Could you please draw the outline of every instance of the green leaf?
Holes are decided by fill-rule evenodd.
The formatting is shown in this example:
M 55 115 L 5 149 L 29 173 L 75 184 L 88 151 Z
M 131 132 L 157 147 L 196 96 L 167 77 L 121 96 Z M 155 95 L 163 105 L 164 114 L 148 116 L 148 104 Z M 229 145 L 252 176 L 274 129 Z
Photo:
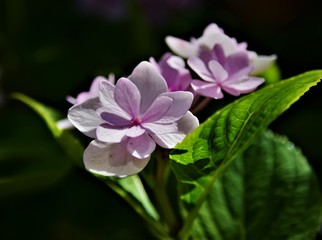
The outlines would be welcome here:
M 320 225 L 321 213 L 321 196 L 315 175 L 305 158 L 297 148 L 290 142 L 286 138 L 275 136 L 270 132 L 266 132 L 256 140 L 254 144 L 235 160 L 212 186 L 209 195 L 201 208 L 197 220 L 193 223 L 192 232 L 193 239 L 236 240 L 234 239 L 260 240 L 314 239 Z
M 57 121 L 62 120 L 60 119 L 66 118 L 60 113 L 56 110 L 44 105 L 44 104 L 40 103 L 33 99 L 23 94 L 19 93 L 12 93 L 12 98 L 19 100 L 24 103 L 30 107 L 41 116 L 47 125 L 49 129 L 57 141 L 60 145 L 65 151 L 68 155 L 77 165 L 82 167 L 83 165 L 82 161 L 84 149 L 80 142 L 69 132 L 61 129 L 57 127 Z
M 311 87 L 315 85 L 319 82 L 322 75 L 322 70 L 318 70 L 308 72 L 292 78 L 269 85 L 253 93 L 241 98 L 218 111 L 202 124 L 191 134 L 187 136 L 183 142 L 177 145 L 170 155 L 172 167 L 175 173 L 179 183 L 179 188 L 184 206 L 188 211 L 184 225 L 180 233 L 180 238 L 186 238 L 193 221 L 194 221 L 202 204 L 206 198 L 214 182 L 236 157 L 249 147 L 259 134 L 277 117 L 286 110 L 304 94 Z
M 22 148 L 16 144 L 11 144 L 1 145 L 0 150 L 0 196 L 6 196 L 19 193 L 32 191 L 48 187 L 48 186 L 58 182 L 68 173 L 72 166 L 71 162 L 63 155 L 56 152 L 57 148 L 51 146 L 45 143 L 41 143 L 41 148 L 37 145 L 29 145 L 26 142 Z M 28 150 L 23 149 L 28 147 Z

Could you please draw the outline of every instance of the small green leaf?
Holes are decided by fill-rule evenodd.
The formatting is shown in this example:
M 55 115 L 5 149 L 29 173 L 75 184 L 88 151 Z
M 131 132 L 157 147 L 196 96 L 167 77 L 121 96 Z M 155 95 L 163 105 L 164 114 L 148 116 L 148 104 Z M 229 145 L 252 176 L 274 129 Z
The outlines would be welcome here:
M 69 132 L 58 128 L 57 125 L 57 121 L 62 120 L 60 119 L 66 118 L 62 114 L 55 110 L 23 94 L 19 93 L 13 93 L 12 98 L 19 100 L 24 103 L 30 107 L 41 116 L 47 125 L 49 129 L 58 142 L 68 155 L 78 166 L 83 166 L 82 160 L 83 156 L 84 149 L 80 142 Z
M 319 82 L 322 75 L 321 69 L 315 71 L 311 71 L 295 77 L 269 85 L 253 93 L 241 98 L 218 111 L 202 124 L 191 134 L 187 136 L 183 142 L 177 145 L 170 155 L 172 167 L 177 177 L 179 184 L 179 188 L 184 206 L 189 212 L 186 218 L 184 226 L 180 234 L 184 239 L 193 221 L 196 217 L 201 206 L 207 196 L 215 181 L 236 157 L 249 147 L 259 134 L 277 117 L 285 111 L 307 91 Z
M 320 225 L 321 213 L 321 196 L 315 175 L 305 158 L 297 148 L 290 142 L 286 138 L 275 136 L 269 131 L 259 137 L 252 146 L 236 159 L 213 185 L 207 198 L 201 208 L 198 216 L 192 227 L 192 233 L 193 239 L 236 240 L 234 239 L 260 240 L 314 239 Z

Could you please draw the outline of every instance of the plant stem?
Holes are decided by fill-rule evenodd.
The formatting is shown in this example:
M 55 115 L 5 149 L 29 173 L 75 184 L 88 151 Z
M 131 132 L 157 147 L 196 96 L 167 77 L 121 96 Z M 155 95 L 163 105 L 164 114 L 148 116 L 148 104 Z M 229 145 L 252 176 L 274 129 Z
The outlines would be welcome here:
M 136 201 L 130 194 L 118 186 L 115 182 L 111 181 L 104 181 L 106 185 L 107 185 L 112 189 L 119 195 L 134 209 L 136 213 L 144 219 L 148 225 L 155 235 L 163 239 L 169 239 L 168 234 L 165 228 L 160 223 L 155 221 L 149 216 L 147 214 L 145 210 Z
M 157 169 L 155 186 L 153 190 L 161 212 L 160 213 L 161 216 L 169 228 L 169 230 L 170 234 L 175 232 L 176 231 L 178 226 L 178 222 L 176 217 L 168 195 L 167 188 L 167 182 L 169 174 L 170 169 L 169 166 L 169 160 L 163 157 L 164 156 L 161 151 L 157 151 Z

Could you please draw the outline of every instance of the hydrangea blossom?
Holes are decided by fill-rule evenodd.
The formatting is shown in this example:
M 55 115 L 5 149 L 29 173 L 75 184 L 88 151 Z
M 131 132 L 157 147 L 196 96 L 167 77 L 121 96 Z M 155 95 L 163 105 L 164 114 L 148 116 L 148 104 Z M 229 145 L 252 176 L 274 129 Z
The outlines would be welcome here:
M 78 104 L 83 102 L 91 98 L 93 98 L 98 97 L 99 89 L 99 82 L 103 80 L 104 81 L 108 81 L 114 84 L 115 82 L 115 78 L 114 74 L 109 74 L 109 75 L 108 79 L 102 76 L 97 76 L 93 81 L 91 84 L 89 91 L 85 91 L 78 94 L 76 98 L 70 97 L 72 96 L 67 96 L 67 101 L 71 103 L 72 104 Z
M 183 59 L 181 57 L 175 56 L 170 53 L 165 53 L 162 57 L 160 61 L 158 63 L 152 56 L 150 59 L 150 63 L 152 63 L 157 69 L 164 78 L 166 80 L 168 87 L 168 91 L 172 92 L 175 91 L 184 91 L 189 89 L 192 78 L 191 79 L 190 71 L 186 68 L 185 67 L 185 63 Z
M 122 177 L 135 174 L 139 172 L 145 167 L 157 145 L 164 148 L 172 148 L 178 143 L 182 141 L 186 135 L 198 126 L 198 119 L 188 111 L 191 105 L 193 98 L 192 93 L 186 91 L 168 92 L 166 82 L 153 65 L 147 62 L 142 62 L 136 67 L 131 75 L 127 78 L 120 78 L 115 85 L 107 81 L 100 81 L 99 86 L 99 97 L 90 99 L 71 108 L 68 113 L 68 117 L 75 127 L 85 134 L 94 138 L 85 151 L 84 156 L 84 163 L 86 168 L 92 172 L 108 176 L 113 176 Z
M 188 60 L 188 65 L 205 81 L 197 80 L 193 80 L 191 86 L 199 94 L 208 97 L 219 99 L 223 97 L 222 89 L 232 95 L 237 96 L 243 93 L 247 93 L 255 90 L 258 86 L 264 82 L 264 79 L 250 76 L 249 75 L 253 68 L 249 63 L 249 59 L 246 52 L 242 51 L 231 54 L 228 57 L 225 53 L 222 44 L 216 44 L 212 50 L 213 51 L 203 50 L 200 52 L 199 57 L 190 57 Z
M 241 51 L 245 51 L 250 59 L 250 64 L 255 67 L 250 74 L 257 74 L 262 72 L 270 66 L 276 59 L 276 55 L 266 56 L 258 56 L 255 52 L 247 50 L 247 42 L 238 43 L 235 38 L 231 38 L 225 34 L 223 30 L 216 25 L 217 24 L 212 23 L 207 26 L 204 31 L 202 36 L 199 38 L 191 38 L 190 42 L 182 39 L 171 36 L 166 36 L 166 42 L 170 49 L 175 53 L 182 57 L 187 58 L 194 56 L 199 56 L 200 50 L 205 49 L 211 50 L 217 44 L 221 44 L 227 56 Z

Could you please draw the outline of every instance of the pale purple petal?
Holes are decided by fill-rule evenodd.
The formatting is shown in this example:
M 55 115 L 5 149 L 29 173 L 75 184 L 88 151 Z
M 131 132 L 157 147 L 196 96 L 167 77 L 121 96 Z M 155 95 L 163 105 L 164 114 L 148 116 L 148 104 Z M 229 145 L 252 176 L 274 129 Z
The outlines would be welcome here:
M 240 93 L 248 93 L 254 90 L 260 85 L 263 83 L 264 83 L 264 79 L 255 77 L 248 77 L 239 81 L 231 82 L 228 83 L 223 86 L 223 89 L 228 92 L 231 91 L 228 89 L 233 89 L 238 91 Z
M 253 74 L 257 74 L 261 73 L 267 69 L 269 67 L 276 61 L 277 57 L 276 55 L 273 55 L 269 56 L 259 56 L 253 60 L 252 59 L 251 63 L 254 67 L 254 70 L 250 73 Z
M 211 34 L 203 36 L 197 40 L 200 47 L 205 47 L 210 50 L 217 44 L 218 44 L 222 45 L 225 55 L 227 56 L 237 51 L 237 45 L 235 44 L 234 43 L 230 37 L 224 34 L 220 33 L 214 33 L 216 34 Z
M 216 44 L 213 49 L 213 52 L 216 58 L 214 59 L 217 61 L 223 66 L 226 66 L 226 59 L 225 55 L 224 50 L 221 44 Z
M 99 85 L 101 81 L 107 81 L 109 80 L 102 76 L 97 76 L 93 81 L 90 88 L 89 93 L 90 97 L 98 97 L 99 93 Z
M 150 57 L 149 60 L 150 63 L 157 69 L 160 74 L 161 72 L 161 70 L 158 63 L 155 59 L 156 58 Z
M 66 99 L 68 102 L 74 105 L 75 104 L 77 104 L 77 99 L 71 96 L 67 96 Z
M 196 57 L 190 57 L 187 62 L 190 67 L 204 80 L 210 82 L 214 82 L 214 80 L 211 74 L 207 68 L 207 67 L 203 61 L 200 58 Z
M 131 117 L 124 112 L 123 113 L 122 109 L 116 109 L 120 111 L 114 111 L 117 113 L 112 113 L 115 108 L 114 109 L 109 107 L 101 107 L 96 111 L 99 116 L 107 123 L 114 126 L 126 126 L 130 125 L 131 121 Z
M 224 34 L 224 33 L 223 29 L 219 28 L 217 24 L 214 23 L 210 23 L 204 30 L 203 35 L 210 35 L 220 33 Z
M 117 104 L 126 112 L 130 115 L 130 116 L 135 117 L 139 115 L 141 96 L 141 95 L 138 89 L 135 84 L 134 84 L 128 79 L 124 78 L 120 78 L 116 84 L 114 94 L 114 98 Z
M 227 71 L 228 71 L 230 75 L 234 74 L 240 70 L 250 66 L 247 52 L 238 52 L 227 57 L 226 61 L 226 65 L 225 67 Z
M 88 96 L 90 96 L 88 92 L 82 92 L 78 94 L 76 98 L 70 97 L 72 96 L 67 96 L 66 99 L 69 103 L 73 104 L 73 105 L 81 103 L 89 99 L 90 97 Z
M 188 58 L 192 56 L 196 56 L 198 54 L 198 50 L 199 46 L 190 42 L 174 37 L 170 36 L 165 37 L 165 41 L 169 48 L 175 53 L 180 56 L 185 57 L 183 58 Z
M 182 117 L 190 108 L 193 100 L 193 95 L 191 92 L 183 91 L 177 91 L 175 92 L 170 92 L 164 93 L 160 96 L 165 96 L 170 98 L 174 101 L 173 102 L 167 113 L 162 119 L 158 120 L 158 122 L 162 122 L 167 123 L 175 121 Z
M 139 159 L 130 154 L 127 150 L 127 141 L 120 143 L 112 144 L 104 143 L 94 140 L 89 145 L 86 149 L 84 153 L 84 160 L 85 168 L 92 173 L 101 175 L 105 176 L 120 177 L 124 177 L 136 174 L 143 170 L 147 164 L 151 156 L 149 156 L 143 159 Z
M 80 131 L 86 135 L 92 138 L 96 138 L 96 129 L 99 125 L 103 123 L 103 121 L 100 117 L 96 112 L 96 111 L 100 106 L 101 108 L 100 102 L 98 98 L 94 98 L 86 101 L 80 104 L 75 105 L 69 109 L 68 114 L 68 118 L 75 127 Z
M 168 61 L 166 61 L 168 65 L 172 68 L 177 70 L 181 70 L 183 69 L 188 70 L 186 69 L 185 68 L 185 64 L 184 60 L 180 57 L 172 55 L 170 55 L 167 60 Z
M 165 134 L 169 133 L 173 133 L 177 131 L 178 131 L 177 124 L 176 122 L 168 123 L 167 124 L 160 122 L 156 122 L 152 123 L 142 123 L 142 127 L 143 127 L 149 132 L 147 133 Z
M 222 82 L 226 79 L 228 78 L 228 73 L 217 61 L 213 60 L 211 60 L 208 64 L 210 70 L 214 78 L 218 82 Z
M 108 81 L 113 84 L 115 84 L 115 75 L 112 73 L 110 73 L 107 80 Z
M 72 104 L 79 104 L 91 98 L 93 98 L 98 97 L 99 87 L 100 80 L 101 81 L 107 81 L 107 79 L 101 76 L 99 76 L 95 78 L 92 83 L 89 91 L 87 92 L 85 92 L 85 91 L 78 94 L 76 98 L 70 97 L 72 96 L 67 96 L 66 100 Z
M 112 84 L 112 83 L 104 81 L 101 81 L 99 87 L 99 98 L 102 103 L 103 106 L 112 105 L 117 105 L 114 99 L 114 93 L 115 85 Z
M 153 65 L 149 62 L 143 61 L 136 67 L 132 73 L 128 78 L 135 84 L 139 91 L 141 95 L 140 113 L 142 114 L 147 111 L 147 110 L 152 104 L 158 96 L 162 93 L 167 91 L 167 85 L 164 79 Z
M 165 96 L 161 96 L 157 98 L 150 107 L 144 114 L 142 117 L 142 122 L 153 122 L 158 120 L 165 116 L 168 111 L 170 108 L 173 102 L 172 98 L 170 98 Z
M 73 129 L 74 127 L 74 126 L 70 121 L 68 118 L 64 118 L 66 119 L 62 119 L 56 122 L 56 125 L 58 129 L 63 130 Z
M 105 124 L 101 124 L 103 125 L 97 127 L 96 134 L 98 140 L 103 142 L 110 143 L 118 143 L 126 139 L 126 132 L 127 132 L 129 128 L 125 128 L 115 127 Z
M 186 134 L 188 134 L 198 127 L 199 125 L 199 121 L 197 117 L 193 115 L 189 110 L 178 122 L 178 132 Z
M 117 115 L 125 119 L 131 119 L 131 116 L 126 112 L 115 102 L 114 98 L 114 94 L 115 86 L 112 84 L 108 82 L 104 81 L 105 82 L 101 82 L 100 85 L 99 90 L 100 88 L 99 96 L 100 102 L 101 100 L 103 107 L 104 105 L 104 111 L 112 113 L 115 115 Z
M 180 143 L 186 136 L 189 133 L 199 126 L 199 122 L 197 118 L 190 112 L 188 112 L 178 121 L 177 125 L 178 129 L 177 131 L 173 133 L 163 134 L 151 134 L 151 137 L 155 140 L 158 145 L 164 148 L 174 148 L 176 144 Z
M 145 129 L 144 129 L 140 126 L 132 126 L 131 128 L 127 129 L 127 132 L 126 130 L 125 134 L 127 137 L 135 138 L 140 136 L 145 133 Z
M 238 71 L 230 75 L 228 79 L 227 79 L 225 84 L 228 84 L 232 82 L 236 82 L 240 81 L 244 79 L 247 79 L 250 72 L 252 71 L 253 67 L 253 66 L 248 65 L 250 66 L 245 67 L 241 69 L 237 70 Z
M 191 85 L 195 92 L 196 92 L 201 95 L 206 97 L 210 97 L 215 99 L 219 99 L 223 98 L 223 94 L 220 87 L 215 83 L 208 83 L 198 80 L 193 80 Z
M 149 157 L 155 149 L 156 148 L 156 144 L 154 140 L 147 134 L 144 134 L 138 137 L 129 139 L 127 145 L 127 149 L 130 154 L 135 157 L 140 159 L 144 159 Z

